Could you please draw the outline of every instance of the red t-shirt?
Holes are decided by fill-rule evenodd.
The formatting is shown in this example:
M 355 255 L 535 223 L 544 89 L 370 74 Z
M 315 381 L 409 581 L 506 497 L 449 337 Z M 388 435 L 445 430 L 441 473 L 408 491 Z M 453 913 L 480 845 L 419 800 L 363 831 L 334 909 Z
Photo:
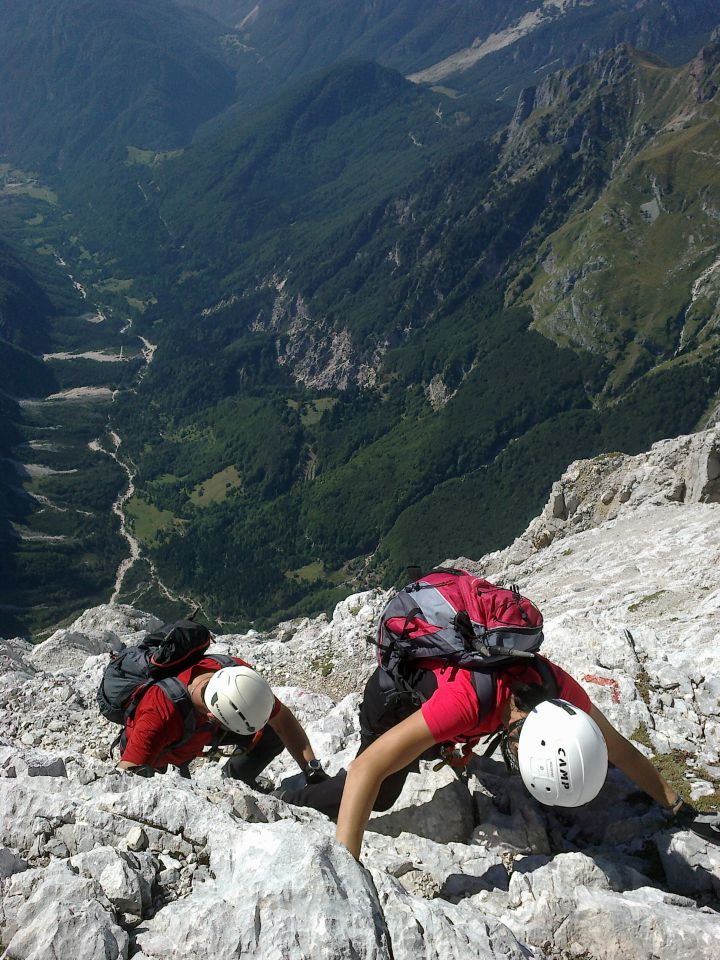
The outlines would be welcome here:
M 435 662 L 429 665 L 437 679 L 437 689 L 421 707 L 424 718 L 436 743 L 469 741 L 475 744 L 480 737 L 494 732 L 501 725 L 504 709 L 511 695 L 509 679 L 499 672 L 496 684 L 496 699 L 494 709 L 483 717 L 479 717 L 478 699 L 469 671 L 461 669 L 454 671 L 443 667 L 443 663 Z M 591 702 L 586 692 L 567 672 L 543 658 L 554 674 L 558 685 L 558 697 L 589 713 Z M 539 675 L 530 668 L 520 673 L 513 672 L 513 678 L 530 683 L 539 682 Z
M 198 715 L 195 733 L 185 744 L 175 750 L 168 748 L 183 738 L 184 728 L 182 713 L 166 696 L 160 687 L 153 684 L 143 696 L 132 718 L 127 721 L 125 730 L 128 741 L 120 759 L 134 764 L 150 766 L 163 771 L 168 764 L 180 765 L 199 756 L 221 726 L 215 722 L 204 722 Z M 178 679 L 187 687 L 201 672 L 222 669 L 212 657 L 206 657 L 190 668 L 178 674 Z M 281 706 L 276 697 L 270 718 L 276 716 Z M 239 666 L 251 666 L 236 656 L 234 659 Z

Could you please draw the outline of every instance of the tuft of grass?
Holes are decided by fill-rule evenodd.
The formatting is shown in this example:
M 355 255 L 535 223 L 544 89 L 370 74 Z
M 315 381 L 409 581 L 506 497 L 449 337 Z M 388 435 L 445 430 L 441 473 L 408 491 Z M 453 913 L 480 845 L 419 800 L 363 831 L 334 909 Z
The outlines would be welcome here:
M 691 800 L 687 774 L 692 755 L 680 750 L 675 750 L 664 754 L 653 754 L 650 761 L 664 779 L 686 802 L 690 803 L 702 812 L 709 812 L 717 810 L 720 803 L 720 785 L 716 787 L 713 794 L 695 800 Z M 653 750 L 651 739 L 646 724 L 640 724 L 630 737 L 630 739 Z M 710 783 L 715 784 L 713 777 L 703 768 L 696 768 L 693 775 Z
M 334 666 L 334 660 L 331 653 L 329 652 L 311 662 L 312 669 L 321 674 L 321 676 L 326 677 L 330 675 Z
M 634 612 L 641 608 L 644 604 L 649 604 L 660 598 L 666 591 L 660 590 L 652 594 L 641 598 L 628 606 L 628 612 Z
M 635 742 L 641 744 L 650 749 L 652 749 L 652 744 L 647 727 L 644 723 L 641 723 L 631 735 L 630 739 Z
M 650 693 L 653 688 L 652 681 L 650 676 L 641 664 L 638 676 L 635 682 L 636 688 L 643 702 L 648 706 L 650 705 Z

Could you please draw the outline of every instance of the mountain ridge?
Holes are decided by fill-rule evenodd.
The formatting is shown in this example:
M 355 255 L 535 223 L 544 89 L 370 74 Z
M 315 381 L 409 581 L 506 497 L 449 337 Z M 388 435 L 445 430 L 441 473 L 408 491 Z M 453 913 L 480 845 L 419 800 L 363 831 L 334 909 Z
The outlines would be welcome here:
M 626 98 L 637 105 L 629 119 L 626 155 L 619 158 L 591 208 L 577 213 L 539 245 L 528 291 L 520 300 L 532 306 L 535 326 L 560 342 L 578 342 L 595 350 L 606 335 L 595 304 L 602 303 L 605 314 L 615 315 L 620 321 L 605 349 L 613 350 L 611 338 L 616 337 L 626 356 L 625 376 L 632 373 L 631 362 L 646 370 L 653 362 L 649 354 L 668 361 L 682 353 L 705 350 L 717 317 L 698 302 L 697 285 L 712 284 L 719 249 L 716 239 L 714 211 L 720 208 L 720 198 L 715 191 L 710 159 L 718 145 L 713 119 L 715 80 L 720 70 L 720 44 L 709 45 L 683 72 L 670 72 L 655 62 L 639 60 L 643 70 L 636 75 L 636 92 Z M 533 125 L 532 112 L 507 143 L 514 153 L 520 152 L 522 132 Z M 540 94 L 536 116 L 546 109 L 549 92 Z M 628 329 L 633 331 L 636 345 L 628 351 Z M 698 96 L 702 84 L 708 84 L 708 93 Z M 699 340 L 694 334 L 699 328 L 706 332 Z
M 359 3 L 342 0 L 330 12 L 324 3 L 275 0 L 237 4 L 218 0 L 187 0 L 188 4 L 199 5 L 237 30 L 245 46 L 247 66 L 266 96 L 276 84 L 297 78 L 300 73 L 326 66 L 333 59 L 359 56 L 372 59 L 430 83 L 441 82 L 462 95 L 483 86 L 489 95 L 512 98 L 537 75 L 590 59 L 624 41 L 649 49 L 678 65 L 709 39 L 719 20 L 711 0 L 691 0 L 682 4 L 673 0 L 584 0 L 513 0 L 509 3 L 481 0 L 470 3 L 447 0 L 442 4 L 413 0 Z M 256 61 L 261 61 L 264 77 L 256 75 Z

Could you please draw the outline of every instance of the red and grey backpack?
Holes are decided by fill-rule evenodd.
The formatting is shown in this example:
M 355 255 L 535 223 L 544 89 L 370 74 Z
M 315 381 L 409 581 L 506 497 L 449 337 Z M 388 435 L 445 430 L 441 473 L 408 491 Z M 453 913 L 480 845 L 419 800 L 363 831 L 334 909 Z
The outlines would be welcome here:
M 557 696 L 557 681 L 543 659 L 535 656 L 543 641 L 543 616 L 535 605 L 519 593 L 517 587 L 504 588 L 460 570 L 438 568 L 407 585 L 390 600 L 381 614 L 377 638 L 378 662 L 382 669 L 381 684 L 389 703 L 397 695 L 418 696 L 418 680 L 427 669 L 423 664 L 431 660 L 443 662 L 450 669 L 464 668 L 470 671 L 478 699 L 480 717 L 492 710 L 495 703 L 495 673 L 516 666 L 531 666 L 539 675 L 550 696 Z

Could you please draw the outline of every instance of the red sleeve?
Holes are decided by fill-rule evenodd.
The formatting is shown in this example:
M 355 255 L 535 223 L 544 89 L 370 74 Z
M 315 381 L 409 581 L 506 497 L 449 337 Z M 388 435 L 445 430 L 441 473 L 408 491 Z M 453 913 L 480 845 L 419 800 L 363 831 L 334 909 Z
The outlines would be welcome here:
M 120 759 L 134 764 L 154 766 L 157 757 L 168 745 L 178 742 L 183 736 L 184 727 L 181 714 L 169 701 L 157 686 L 152 686 L 142 698 L 131 721 L 127 724 L 127 744 Z
M 423 717 L 436 743 L 454 741 L 478 726 L 478 704 L 477 697 L 470 681 L 464 675 L 466 671 L 458 672 L 455 682 L 449 683 L 441 683 L 432 695 L 421 707 Z

